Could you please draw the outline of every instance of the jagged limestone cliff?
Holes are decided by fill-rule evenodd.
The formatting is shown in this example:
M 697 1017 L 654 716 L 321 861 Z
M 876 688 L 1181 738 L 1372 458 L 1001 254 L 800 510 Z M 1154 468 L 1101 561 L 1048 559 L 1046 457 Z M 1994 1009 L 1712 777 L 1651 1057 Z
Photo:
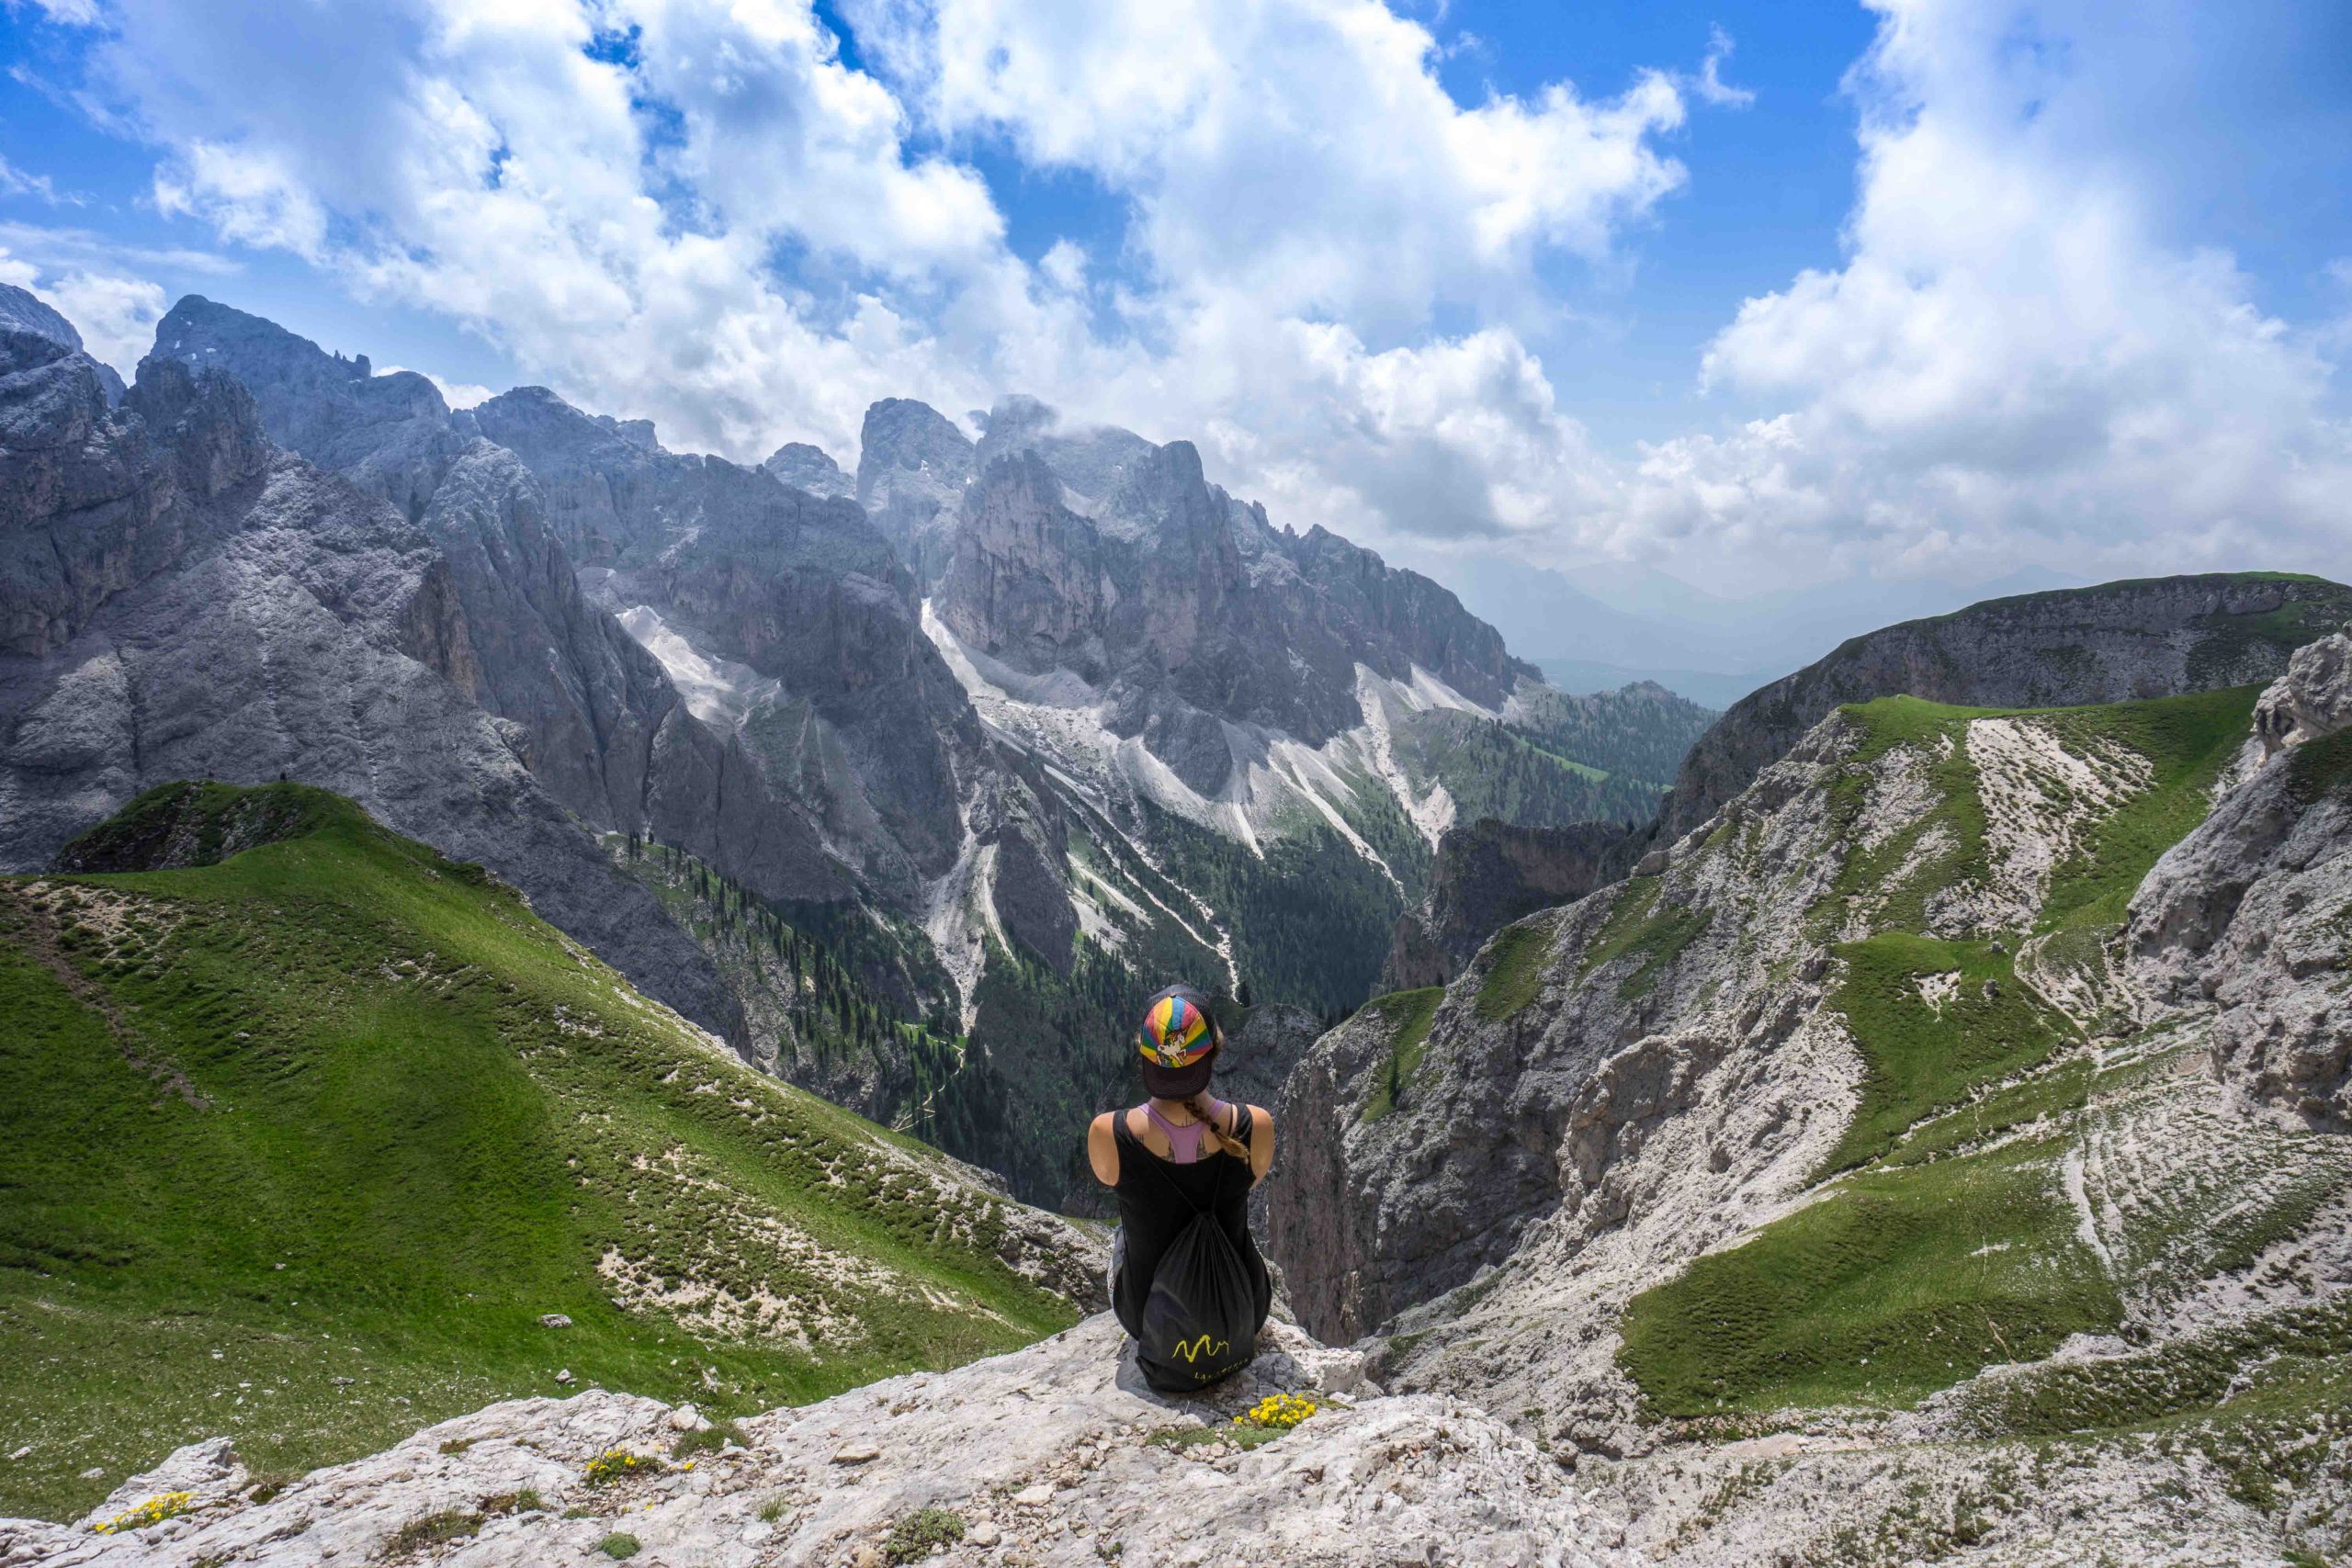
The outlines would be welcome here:
M 724 1032 L 741 1017 L 707 964 L 639 892 L 614 874 L 593 840 L 529 771 L 527 732 L 482 710 L 468 694 L 485 680 L 465 589 L 435 536 L 379 499 L 270 444 L 251 395 L 229 377 L 153 357 L 119 407 L 110 409 L 92 362 L 46 337 L 0 335 L 0 867 L 28 871 L 150 784 L 180 777 L 260 783 L 288 773 L 353 795 L 389 823 L 509 877 L 552 919 L 606 955 L 648 991 Z

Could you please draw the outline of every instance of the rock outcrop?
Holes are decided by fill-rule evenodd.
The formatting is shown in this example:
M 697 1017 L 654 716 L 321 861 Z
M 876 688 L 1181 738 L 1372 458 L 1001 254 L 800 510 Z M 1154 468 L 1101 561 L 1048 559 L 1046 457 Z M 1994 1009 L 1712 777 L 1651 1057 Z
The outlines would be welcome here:
M 1429 1560 L 1435 1541 L 1445 1562 L 1598 1564 L 1623 1529 L 1583 1500 L 1552 1462 L 1491 1416 L 1436 1397 L 1385 1398 L 1363 1382 L 1359 1360 L 1277 1326 L 1254 1367 L 1203 1399 L 1173 1400 L 1147 1391 L 1107 1314 L 1025 1350 L 949 1372 L 895 1378 L 822 1403 L 743 1420 L 740 1444 L 715 1445 L 687 1467 L 666 1457 L 695 1413 L 604 1391 L 502 1404 L 428 1429 L 386 1453 L 315 1472 L 255 1503 L 233 1451 L 219 1441 L 185 1450 L 117 1495 L 188 1491 L 187 1512 L 158 1527 L 116 1539 L 63 1527 L 0 1521 L 0 1561 L 173 1565 L 223 1560 L 291 1567 L 370 1559 L 393 1550 L 485 1565 L 537 1563 L 591 1553 L 617 1530 L 653 1562 L 723 1564 L 1034 1562 L 1157 1564 L 1280 1561 L 1362 1563 Z M 1248 1449 L 1219 1437 L 1260 1396 L 1296 1391 L 1319 1403 L 1320 1412 L 1276 1441 Z M 590 1462 L 615 1450 L 642 1456 L 635 1471 L 601 1486 L 583 1479 Z M 920 1540 L 901 1522 L 927 1516 L 937 1533 Z
M 2045 707 L 2107 703 L 2266 682 L 2280 674 L 2294 649 L 2352 615 L 2352 589 L 2314 578 L 2272 573 L 2178 577 L 2120 582 L 1990 601 L 1942 616 L 1900 624 L 1850 639 L 1823 660 L 1752 694 L 1732 706 L 1685 758 L 1660 822 L 1661 842 L 1699 827 L 1838 705 L 1900 694 L 1963 706 Z
M 933 581 L 945 568 L 952 547 L 952 532 L 964 487 L 974 472 L 974 443 L 961 429 L 931 407 L 914 400 L 885 399 L 867 409 L 861 433 L 855 498 L 922 583 Z
M 2302 648 L 2259 702 L 2239 782 L 2223 795 L 2204 823 L 2159 862 L 2133 900 L 2126 939 L 2136 979 L 2156 1003 L 2188 1017 L 2214 1010 L 2211 1030 L 2216 1068 L 2226 1079 L 2330 1131 L 2352 1130 L 2352 987 L 2343 981 L 2352 959 L 2352 635 L 2339 633 Z
M 786 443 L 761 464 L 762 468 L 787 487 L 826 499 L 855 499 L 855 481 L 823 449 L 806 443 Z
M 1107 1314 L 1022 1351 L 945 1372 L 900 1376 L 817 1404 L 715 1426 L 696 1409 L 603 1390 L 501 1404 L 430 1427 L 382 1453 L 261 1484 L 225 1438 L 193 1443 L 124 1485 L 77 1525 L 0 1519 L 0 1562 L 182 1568 L 228 1562 L 286 1568 L 390 1559 L 496 1568 L 613 1556 L 730 1568 L 870 1568 L 891 1562 L 1216 1568 L 1275 1561 L 1350 1568 L 1411 1562 L 1555 1568 L 1742 1568 L 1931 1561 L 1973 1568 L 2055 1568 L 2126 1558 L 2156 1568 L 2285 1561 L 2291 1541 L 2186 1444 L 2170 1452 L 2072 1449 L 2062 1465 L 2026 1444 L 1875 1443 L 1836 1433 L 1784 1434 L 1575 1472 L 1490 1413 L 1437 1394 L 1383 1394 L 1353 1353 L 1325 1349 L 1279 1323 L 1252 1368 L 1204 1398 L 1174 1401 L 1146 1389 Z M 1271 1441 L 1243 1440 L 1231 1418 L 1272 1393 L 1311 1399 L 1317 1413 Z M 162 1497 L 164 1522 L 110 1536 L 94 1529 Z M 691 1462 L 673 1457 L 683 1436 L 700 1439 Z M 586 1479 L 601 1459 L 615 1479 Z

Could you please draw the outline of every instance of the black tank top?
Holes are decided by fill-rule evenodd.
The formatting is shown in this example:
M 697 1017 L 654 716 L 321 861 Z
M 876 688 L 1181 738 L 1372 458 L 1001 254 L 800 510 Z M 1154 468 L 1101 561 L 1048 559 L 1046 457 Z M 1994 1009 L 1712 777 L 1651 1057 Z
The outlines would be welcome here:
M 1125 1258 L 1114 1284 L 1114 1310 L 1125 1329 L 1136 1336 L 1161 1255 L 1199 1213 L 1210 1212 L 1255 1280 L 1259 1325 L 1271 1314 L 1272 1279 L 1250 1234 L 1246 1217 L 1253 1171 L 1248 1161 L 1219 1152 L 1209 1152 L 1192 1164 L 1179 1164 L 1151 1152 L 1130 1130 L 1126 1110 L 1114 1117 L 1114 1143 L 1119 1155 L 1119 1179 L 1116 1187 Z M 1246 1145 L 1250 1141 L 1255 1122 L 1250 1106 L 1238 1106 L 1232 1136 Z

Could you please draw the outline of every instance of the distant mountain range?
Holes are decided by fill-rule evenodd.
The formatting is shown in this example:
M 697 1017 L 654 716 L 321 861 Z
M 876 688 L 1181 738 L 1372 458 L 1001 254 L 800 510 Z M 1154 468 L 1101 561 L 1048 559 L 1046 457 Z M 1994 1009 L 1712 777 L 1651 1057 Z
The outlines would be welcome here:
M 1301 535 L 1207 481 L 1193 446 L 1076 423 L 1017 395 L 966 427 L 908 399 L 874 405 L 854 477 L 818 448 L 787 445 L 758 468 L 663 448 L 650 423 L 585 412 L 537 387 L 453 412 L 427 378 L 330 353 L 258 316 L 192 296 L 166 314 L 133 389 L 109 381 L 61 315 L 17 289 L 1 299 L 10 518 L 0 692 L 0 863 L 28 869 L 143 787 L 178 777 L 322 783 L 351 795 L 391 826 L 513 880 L 551 920 L 748 1055 L 942 1141 L 1045 1201 L 1091 1195 L 1056 1130 L 1124 1089 L 1132 1010 L 1170 976 L 1336 1016 L 1369 994 L 1397 915 L 1419 899 L 1434 848 L 1454 821 L 1645 821 L 1708 713 L 1656 687 L 1567 698 L 1441 586 L 1318 528 Z

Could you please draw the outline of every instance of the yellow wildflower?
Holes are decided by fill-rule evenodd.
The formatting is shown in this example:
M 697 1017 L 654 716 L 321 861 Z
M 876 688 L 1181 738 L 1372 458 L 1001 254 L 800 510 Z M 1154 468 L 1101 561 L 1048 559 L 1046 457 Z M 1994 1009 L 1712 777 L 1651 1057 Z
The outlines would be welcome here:
M 180 1491 L 151 1497 L 139 1505 L 93 1527 L 95 1533 L 108 1535 L 141 1529 L 163 1522 L 186 1511 L 193 1501 L 193 1492 Z
M 1235 1417 L 1235 1424 L 1276 1429 L 1289 1429 L 1316 1414 L 1319 1406 L 1313 1401 L 1301 1395 L 1279 1393 L 1266 1396 L 1250 1410 Z

